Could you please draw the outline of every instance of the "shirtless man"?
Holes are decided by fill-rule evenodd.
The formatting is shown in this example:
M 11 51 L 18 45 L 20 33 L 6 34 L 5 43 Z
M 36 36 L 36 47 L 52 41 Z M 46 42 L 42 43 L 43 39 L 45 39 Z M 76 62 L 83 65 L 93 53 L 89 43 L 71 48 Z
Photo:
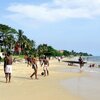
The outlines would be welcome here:
M 81 56 L 80 56 L 78 60 L 79 60 L 80 68 L 80 72 L 82 72 L 82 68 L 84 64 L 83 65 L 83 60 Z
M 11 77 L 12 69 L 12 55 L 11 57 L 10 52 L 8 52 L 7 54 L 7 58 L 6 61 L 7 59 L 6 64 L 5 71 L 6 83 L 11 81 Z
M 49 62 L 46 57 L 43 59 L 44 68 L 43 66 L 44 74 L 44 76 L 49 75 L 49 69 L 48 71 Z
M 80 68 L 82 68 L 83 64 L 83 58 L 82 60 L 81 55 L 78 60 L 79 60 Z
M 32 67 L 34 70 L 35 71 L 31 74 L 30 78 L 32 78 L 35 74 L 35 79 L 39 79 L 37 77 L 37 70 L 38 68 L 36 59 L 33 57 L 32 57 L 31 61 Z
M 4 71 L 6 77 L 5 69 L 6 71 L 7 59 L 7 54 L 5 54 L 4 61 Z

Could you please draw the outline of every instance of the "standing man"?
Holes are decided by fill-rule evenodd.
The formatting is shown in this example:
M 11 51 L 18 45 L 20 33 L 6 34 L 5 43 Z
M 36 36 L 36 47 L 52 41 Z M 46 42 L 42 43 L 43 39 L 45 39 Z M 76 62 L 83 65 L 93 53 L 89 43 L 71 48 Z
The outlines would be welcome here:
M 49 69 L 48 71 L 49 64 L 49 60 L 45 57 L 43 60 L 44 67 L 43 68 L 44 72 L 44 76 L 49 75 Z
M 79 60 L 80 68 L 80 70 L 82 70 L 83 64 L 83 60 L 81 56 L 80 56 L 78 60 Z
M 8 52 L 7 55 L 7 61 L 5 70 L 6 78 L 6 83 L 10 82 L 9 83 L 11 82 L 11 78 L 12 68 L 12 57 L 10 52 Z
M 7 59 L 7 54 L 5 52 L 4 63 L 4 68 L 5 78 L 6 76 L 6 71 Z

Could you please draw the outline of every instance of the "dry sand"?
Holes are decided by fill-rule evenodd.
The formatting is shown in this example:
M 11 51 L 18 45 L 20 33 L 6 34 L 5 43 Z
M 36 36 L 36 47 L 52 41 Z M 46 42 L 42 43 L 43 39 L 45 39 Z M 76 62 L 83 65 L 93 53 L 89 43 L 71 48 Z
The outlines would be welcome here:
M 84 75 L 84 74 L 77 73 L 73 73 L 63 72 L 63 70 L 66 70 L 67 64 L 63 62 L 60 62 L 60 63 L 56 60 L 50 60 L 50 64 L 49 68 L 50 72 L 50 75 L 45 77 L 43 76 L 41 76 L 42 68 L 42 66 L 41 68 L 38 62 L 38 76 L 39 80 L 31 79 L 30 78 L 31 73 L 32 75 L 33 70 L 30 66 L 28 67 L 27 68 L 27 64 L 23 63 L 14 63 L 13 66 L 13 70 L 11 83 L 5 83 L 5 79 L 3 71 L 3 66 L 1 63 L 0 68 L 0 100 L 81 100 L 83 99 L 79 96 L 76 96 L 63 87 L 60 83 L 62 80 L 71 78 L 76 77 L 80 77 Z

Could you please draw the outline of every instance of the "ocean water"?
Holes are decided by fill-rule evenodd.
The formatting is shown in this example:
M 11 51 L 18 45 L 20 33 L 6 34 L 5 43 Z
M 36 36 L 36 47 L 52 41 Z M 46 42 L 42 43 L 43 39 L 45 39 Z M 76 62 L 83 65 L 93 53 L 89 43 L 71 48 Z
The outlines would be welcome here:
M 69 68 L 67 68 L 61 71 L 65 72 L 69 72 L 78 73 L 81 71 L 87 73 L 96 73 L 100 74 L 100 68 L 96 67 L 92 68 L 88 67 L 89 65 L 86 64 L 81 70 L 79 67 L 80 66 Z
M 83 69 L 85 70 L 83 71 L 92 72 L 96 72 L 100 73 L 100 56 L 87 56 L 89 57 L 84 57 L 83 60 L 87 62 L 86 66 L 85 64 Z M 90 68 L 89 66 L 93 64 L 95 64 L 95 66 Z
M 82 70 L 83 72 L 96 73 L 100 73 L 100 56 L 85 56 L 81 58 L 84 59 L 82 60 L 88 63 L 84 64 L 84 67 L 83 65 Z M 79 72 L 80 72 L 80 69 L 79 64 L 75 64 L 74 63 L 75 67 L 68 67 L 65 69 L 61 71 L 65 72 L 76 72 L 74 73 Z M 78 61 L 79 57 L 74 57 L 72 58 L 69 59 L 73 61 Z M 95 64 L 95 66 L 90 68 L 90 66 L 89 68 L 90 64 Z M 66 63 L 67 63 L 67 62 L 66 61 Z
M 91 72 L 100 73 L 100 56 L 84 56 L 86 57 L 82 57 L 83 61 L 88 62 L 85 64 L 84 65 L 82 69 L 82 71 L 87 72 Z M 78 72 L 80 70 L 79 65 L 79 64 L 76 65 L 79 67 L 71 68 L 67 68 L 67 71 L 74 72 Z M 73 60 L 78 61 L 78 57 L 76 57 L 74 58 L 70 59 Z M 92 68 L 88 67 L 91 65 L 94 64 L 94 67 L 90 67 Z
M 92 56 L 88 57 L 85 57 L 82 59 L 88 63 L 84 64 L 83 68 L 81 70 L 85 73 L 87 74 L 85 76 L 81 76 L 69 79 L 64 79 L 66 80 L 61 81 L 61 85 L 66 88 L 69 92 L 73 94 L 74 95 L 83 97 L 82 98 L 82 100 L 100 100 L 100 65 L 99 67 L 100 63 L 100 56 Z M 72 73 L 80 72 L 79 64 L 75 67 L 70 67 L 66 68 L 66 72 L 74 72 Z M 95 64 L 95 66 L 93 67 L 89 67 L 90 64 Z M 76 57 L 74 60 L 77 59 Z
M 90 62 L 95 62 L 100 63 L 100 56 L 87 56 L 82 58 L 84 59 L 82 60 Z

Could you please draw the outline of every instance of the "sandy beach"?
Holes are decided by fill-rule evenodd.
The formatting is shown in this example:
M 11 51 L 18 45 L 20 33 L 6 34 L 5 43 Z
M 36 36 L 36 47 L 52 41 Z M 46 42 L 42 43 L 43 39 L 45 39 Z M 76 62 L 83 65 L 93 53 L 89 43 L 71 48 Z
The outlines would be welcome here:
M 85 77 L 87 75 L 86 73 L 74 72 L 66 72 L 66 68 L 69 68 L 65 62 L 60 62 L 60 63 L 56 60 L 50 60 L 50 65 L 49 67 L 50 75 L 45 77 L 43 76 L 41 76 L 42 68 L 42 66 L 41 68 L 38 62 L 38 76 L 39 80 L 31 79 L 30 78 L 31 73 L 32 75 L 33 70 L 30 66 L 28 67 L 27 68 L 27 64 L 23 63 L 14 63 L 13 66 L 13 70 L 11 83 L 5 83 L 5 79 L 3 71 L 3 66 L 1 63 L 0 68 L 0 99 L 3 100 L 36 100 L 86 100 L 79 94 L 80 95 L 75 95 L 77 94 L 71 92 L 69 88 L 65 87 L 61 84 L 64 80 L 69 80 L 69 79 Z M 71 86 L 69 85 L 71 87 L 73 87 L 74 81 L 73 82 L 72 80 L 73 84 L 71 82 Z M 74 91 L 75 89 L 77 93 L 77 91 L 75 88 Z M 98 96 L 99 99 L 96 100 L 98 100 L 100 99 Z M 65 81 L 64 83 L 66 83 Z

